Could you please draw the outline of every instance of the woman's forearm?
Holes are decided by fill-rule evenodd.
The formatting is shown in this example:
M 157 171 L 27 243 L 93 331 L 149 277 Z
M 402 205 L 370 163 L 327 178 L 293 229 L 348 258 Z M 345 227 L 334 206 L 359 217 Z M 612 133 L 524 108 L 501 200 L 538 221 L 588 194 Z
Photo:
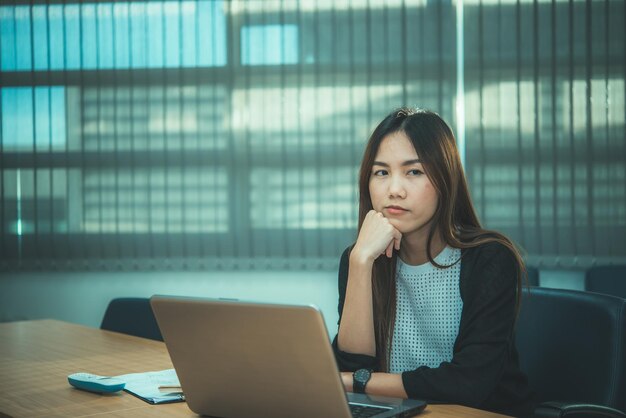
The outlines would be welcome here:
M 372 395 L 385 396 L 401 398 L 408 398 L 408 394 L 405 391 L 401 374 L 381 373 L 372 373 L 371 377 L 366 386 L 365 392 Z M 344 386 L 346 390 L 352 392 L 353 390 L 353 382 L 352 373 L 348 372 L 342 372 L 341 375 Z
M 376 350 L 373 319 L 371 273 L 373 261 L 360 258 L 358 253 L 353 252 L 350 257 L 348 280 L 344 305 L 338 333 L 338 346 L 341 351 L 376 356 Z

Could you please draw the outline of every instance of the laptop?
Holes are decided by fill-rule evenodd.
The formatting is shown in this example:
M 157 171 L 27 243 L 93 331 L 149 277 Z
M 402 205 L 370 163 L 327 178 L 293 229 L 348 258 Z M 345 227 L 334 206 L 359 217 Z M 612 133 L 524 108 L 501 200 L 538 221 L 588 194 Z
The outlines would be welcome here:
M 321 312 L 314 306 L 294 306 L 215 299 L 192 298 L 154 295 L 151 299 L 151 304 L 189 407 L 194 413 L 222 418 L 353 418 L 351 409 L 365 411 L 363 416 L 381 418 L 415 416 L 427 406 L 424 401 L 390 398 L 345 392 Z

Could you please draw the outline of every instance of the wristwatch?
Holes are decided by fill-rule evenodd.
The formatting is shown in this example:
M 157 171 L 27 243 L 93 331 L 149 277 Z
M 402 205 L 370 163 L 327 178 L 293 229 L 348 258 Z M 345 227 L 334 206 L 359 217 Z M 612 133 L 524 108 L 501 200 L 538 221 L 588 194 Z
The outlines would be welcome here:
M 371 377 L 372 370 L 363 368 L 356 370 L 353 374 L 353 393 L 365 393 L 365 388 L 367 384 Z

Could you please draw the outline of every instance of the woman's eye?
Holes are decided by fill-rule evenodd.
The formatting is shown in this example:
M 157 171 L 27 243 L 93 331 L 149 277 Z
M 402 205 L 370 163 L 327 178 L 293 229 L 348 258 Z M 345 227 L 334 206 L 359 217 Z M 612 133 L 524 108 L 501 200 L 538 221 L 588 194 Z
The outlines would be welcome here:
M 411 169 L 413 170 L 409 170 L 408 174 L 410 175 L 414 175 L 414 176 L 423 174 L 423 172 L 421 170 L 417 169 Z
M 380 169 L 382 170 L 377 170 L 373 172 L 374 176 L 384 176 L 388 174 L 387 170 L 386 170 Z

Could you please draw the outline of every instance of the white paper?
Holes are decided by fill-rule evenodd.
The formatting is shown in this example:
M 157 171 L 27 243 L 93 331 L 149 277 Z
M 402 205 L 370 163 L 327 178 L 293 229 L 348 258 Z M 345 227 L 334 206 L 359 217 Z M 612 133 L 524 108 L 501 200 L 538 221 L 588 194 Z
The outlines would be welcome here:
M 184 400 L 184 396 L 180 388 L 174 388 L 167 390 L 158 389 L 161 386 L 175 386 L 179 387 L 180 383 L 174 369 L 168 369 L 160 371 L 153 371 L 141 373 L 134 373 L 116 376 L 113 376 L 126 382 L 124 390 L 133 394 L 151 403 L 163 403 Z

